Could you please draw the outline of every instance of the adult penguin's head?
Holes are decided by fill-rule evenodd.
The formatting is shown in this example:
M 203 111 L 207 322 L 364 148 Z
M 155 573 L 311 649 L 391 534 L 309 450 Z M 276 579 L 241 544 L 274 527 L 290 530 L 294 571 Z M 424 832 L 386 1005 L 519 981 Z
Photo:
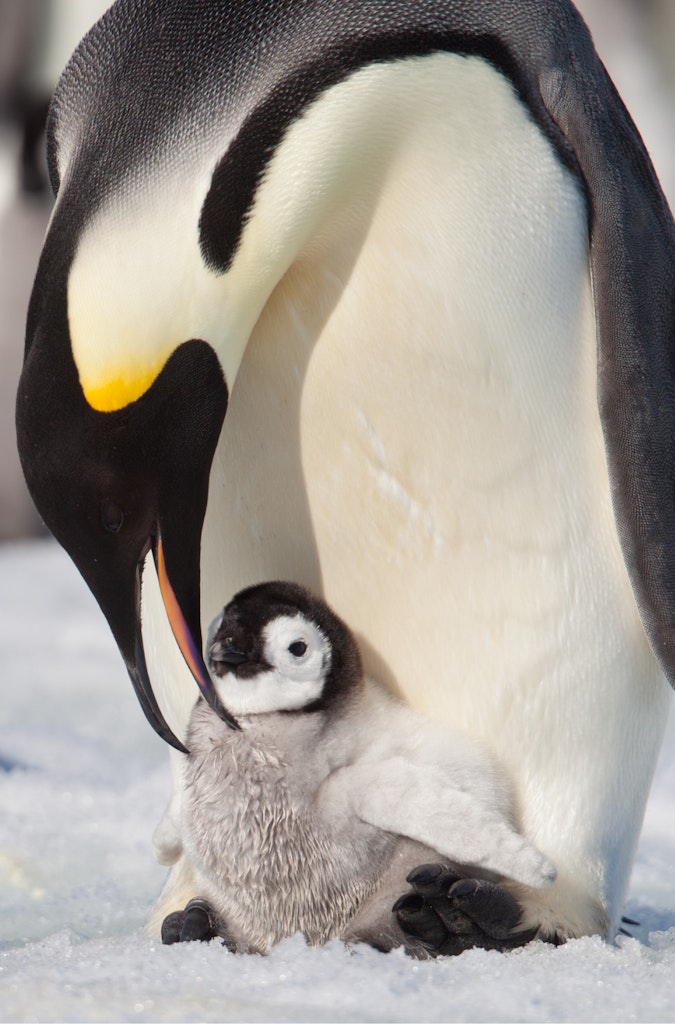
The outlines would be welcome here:
M 38 272 L 29 314 L 26 357 L 18 394 L 17 427 L 20 454 L 29 489 L 48 527 L 70 554 L 102 608 L 118 644 L 144 712 L 160 736 L 181 750 L 183 746 L 170 730 L 157 703 L 148 677 L 141 633 L 142 573 L 148 557 L 154 558 L 162 596 L 174 636 L 205 698 L 230 724 L 237 725 L 220 704 L 201 656 L 199 557 L 202 526 L 207 502 L 210 467 L 227 407 L 228 393 L 221 366 L 212 348 L 203 340 L 189 339 L 176 347 L 152 382 L 136 399 L 106 411 L 94 408 L 84 393 L 72 355 L 65 287 L 58 273 L 69 274 L 68 232 L 60 233 L 57 213 Z

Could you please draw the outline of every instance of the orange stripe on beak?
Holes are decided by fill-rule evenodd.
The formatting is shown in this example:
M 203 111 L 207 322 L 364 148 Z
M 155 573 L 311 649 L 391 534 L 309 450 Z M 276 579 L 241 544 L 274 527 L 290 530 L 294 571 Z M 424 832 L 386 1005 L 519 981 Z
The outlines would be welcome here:
M 221 704 L 203 659 L 185 619 L 167 574 L 162 542 L 159 536 L 153 549 L 161 595 L 173 634 L 189 669 L 205 699 L 221 718 L 233 729 L 240 729 L 239 724 Z
M 204 685 L 204 668 L 201 656 L 185 620 L 167 574 L 162 542 L 160 538 L 156 546 L 156 564 L 160 589 L 164 604 L 172 631 L 185 660 L 191 672 L 201 689 Z

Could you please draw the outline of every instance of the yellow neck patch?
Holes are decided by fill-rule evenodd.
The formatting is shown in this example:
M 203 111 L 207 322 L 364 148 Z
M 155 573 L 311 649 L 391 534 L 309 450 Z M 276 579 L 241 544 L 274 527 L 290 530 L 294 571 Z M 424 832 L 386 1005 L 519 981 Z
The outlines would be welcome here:
M 84 395 L 89 405 L 97 411 L 104 412 L 118 411 L 141 397 L 152 385 L 166 363 L 166 358 L 157 360 L 149 367 L 128 367 L 115 373 L 103 382 L 86 382 L 81 376 L 80 381 Z

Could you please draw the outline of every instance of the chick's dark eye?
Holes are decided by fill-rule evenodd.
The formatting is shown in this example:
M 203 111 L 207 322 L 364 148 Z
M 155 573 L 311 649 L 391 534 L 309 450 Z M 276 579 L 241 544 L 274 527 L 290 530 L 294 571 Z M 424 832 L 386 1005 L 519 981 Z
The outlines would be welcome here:
M 106 499 L 101 503 L 101 519 L 104 529 L 109 532 L 115 534 L 120 531 L 124 523 L 124 513 L 120 507 L 112 500 Z
M 299 640 L 294 642 L 289 645 L 288 650 L 294 657 L 302 657 L 306 653 L 307 649 L 307 645 L 303 640 Z

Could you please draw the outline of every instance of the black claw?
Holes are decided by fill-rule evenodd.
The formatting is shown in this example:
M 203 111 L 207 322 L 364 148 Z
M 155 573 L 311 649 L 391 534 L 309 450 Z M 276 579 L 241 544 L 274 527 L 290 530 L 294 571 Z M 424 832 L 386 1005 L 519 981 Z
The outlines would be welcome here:
M 161 930 L 161 939 L 162 943 L 167 945 L 179 942 L 181 938 L 181 931 L 185 917 L 185 911 L 177 911 L 168 915 L 162 923 Z
M 494 883 L 473 879 L 464 879 L 453 885 L 448 894 L 449 899 L 456 905 L 483 931 L 491 938 L 503 939 L 510 935 L 520 921 L 521 913 L 519 906 L 512 896 Z
M 431 906 L 427 903 L 418 894 L 408 894 L 398 899 L 392 909 L 396 915 L 400 927 L 405 934 L 420 942 L 430 951 L 436 951 L 445 941 L 447 937 L 447 930 Z
M 397 899 L 392 908 L 392 912 L 397 913 L 402 910 L 405 913 L 415 913 L 424 905 L 424 901 L 421 896 L 413 893 L 406 893 Z
M 413 890 L 424 896 L 445 896 L 452 885 L 461 878 L 457 873 L 441 864 L 425 864 L 416 868 L 408 874 L 406 881 L 411 884 Z
M 453 898 L 455 899 L 459 897 L 472 896 L 475 894 L 479 887 L 479 880 L 466 878 L 465 879 L 461 879 L 452 885 L 451 890 Z
M 184 920 L 180 934 L 180 941 L 208 941 L 217 935 L 213 913 L 208 903 L 201 900 L 192 900 L 186 907 Z
M 424 864 L 419 866 L 414 869 L 407 875 L 406 880 L 410 884 L 415 886 L 419 884 L 424 885 L 435 882 L 444 870 L 442 864 L 433 863 L 431 864 Z
M 621 922 L 633 926 L 639 927 L 641 923 L 622 915 Z

